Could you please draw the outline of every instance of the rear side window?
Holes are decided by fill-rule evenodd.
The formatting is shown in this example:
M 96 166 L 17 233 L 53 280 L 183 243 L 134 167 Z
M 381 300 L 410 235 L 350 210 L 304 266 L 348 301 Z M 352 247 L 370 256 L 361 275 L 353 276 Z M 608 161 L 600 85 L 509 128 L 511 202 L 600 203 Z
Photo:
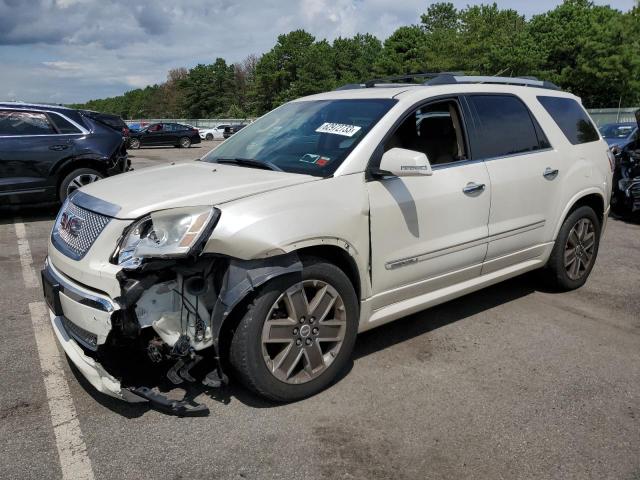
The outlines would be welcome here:
M 77 134 L 82 132 L 66 119 L 59 115 L 52 113 L 50 116 L 50 120 L 53 122 L 59 133 L 64 134 Z
M 0 111 L 0 135 L 48 135 L 57 133 L 48 120 L 44 113 L 34 112 L 4 111 Z
M 574 145 L 591 142 L 599 140 L 599 134 L 587 114 L 578 102 L 570 98 L 565 98 L 542 96 L 537 96 L 539 101 L 545 109 L 551 116 L 569 141 Z
M 473 147 L 475 158 L 488 158 L 499 157 L 534 151 L 550 146 L 541 130 L 537 128 L 527 108 L 522 101 L 513 96 L 501 95 L 472 95 L 467 98 L 479 121 L 477 132 Z

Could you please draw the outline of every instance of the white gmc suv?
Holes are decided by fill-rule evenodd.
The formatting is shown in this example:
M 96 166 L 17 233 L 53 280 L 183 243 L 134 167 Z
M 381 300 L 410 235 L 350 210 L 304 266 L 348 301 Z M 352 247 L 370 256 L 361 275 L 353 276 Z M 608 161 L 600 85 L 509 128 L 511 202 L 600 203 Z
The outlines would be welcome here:
M 577 98 L 546 82 L 529 79 L 457 76 L 443 73 L 422 84 L 366 83 L 292 101 L 270 112 L 197 161 L 135 171 L 86 186 L 66 201 L 56 219 L 42 276 L 53 327 L 68 357 L 98 391 L 132 402 L 146 401 L 177 414 L 188 414 L 202 407 L 166 399 L 148 380 L 154 372 L 174 383 L 199 381 L 212 388 L 228 382 L 228 372 L 254 392 L 275 401 L 294 401 L 318 392 L 330 384 L 349 359 L 358 333 L 534 269 L 542 269 L 549 284 L 566 291 L 583 286 L 593 267 L 609 210 L 613 164 L 609 150 Z

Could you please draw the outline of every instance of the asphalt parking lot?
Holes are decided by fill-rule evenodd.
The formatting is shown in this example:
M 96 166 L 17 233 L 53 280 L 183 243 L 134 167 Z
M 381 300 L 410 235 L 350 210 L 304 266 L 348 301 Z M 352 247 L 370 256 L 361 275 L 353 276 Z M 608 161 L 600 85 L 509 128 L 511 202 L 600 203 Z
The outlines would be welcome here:
M 37 276 L 44 259 L 55 207 L 36 207 L 0 211 L 0 268 L 3 287 L 0 321 L 0 437 L 4 443 L 0 456 L 1 478 L 303 479 L 549 478 L 640 479 L 640 225 L 611 218 L 592 277 L 581 290 L 559 294 L 540 290 L 534 274 L 515 279 L 360 335 L 351 367 L 333 387 L 314 397 L 288 406 L 265 403 L 233 384 L 221 392 L 201 391 L 196 399 L 211 408 L 208 418 L 175 418 L 139 405 L 130 405 L 96 394 L 61 355 L 61 370 L 46 361 L 60 356 L 42 313 L 42 297 Z M 208 151 L 214 142 L 205 142 L 190 149 L 158 148 L 130 152 L 136 170 L 165 162 L 196 159 Z

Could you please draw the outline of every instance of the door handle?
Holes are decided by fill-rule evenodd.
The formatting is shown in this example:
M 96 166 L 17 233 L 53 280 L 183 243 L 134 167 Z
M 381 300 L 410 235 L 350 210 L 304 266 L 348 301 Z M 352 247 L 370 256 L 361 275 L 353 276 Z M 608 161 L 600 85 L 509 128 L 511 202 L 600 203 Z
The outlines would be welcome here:
M 478 184 L 474 182 L 469 182 L 463 189 L 463 193 L 468 194 L 472 194 L 484 191 L 485 189 L 485 184 Z
M 50 148 L 48 149 L 56 151 L 60 151 L 64 150 L 68 148 L 68 145 L 53 145 L 48 147 Z
M 559 171 L 558 169 L 553 169 L 549 167 L 547 167 L 544 172 L 543 175 L 545 178 L 549 179 L 553 179 L 558 175 Z

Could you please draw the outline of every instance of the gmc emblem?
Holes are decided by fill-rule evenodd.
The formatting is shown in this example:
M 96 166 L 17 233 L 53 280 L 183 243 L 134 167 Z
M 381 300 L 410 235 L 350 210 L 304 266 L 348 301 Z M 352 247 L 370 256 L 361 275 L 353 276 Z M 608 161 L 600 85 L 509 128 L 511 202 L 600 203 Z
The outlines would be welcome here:
M 60 221 L 60 229 L 66 232 L 72 236 L 77 237 L 84 223 L 84 219 L 69 212 L 63 212 Z

